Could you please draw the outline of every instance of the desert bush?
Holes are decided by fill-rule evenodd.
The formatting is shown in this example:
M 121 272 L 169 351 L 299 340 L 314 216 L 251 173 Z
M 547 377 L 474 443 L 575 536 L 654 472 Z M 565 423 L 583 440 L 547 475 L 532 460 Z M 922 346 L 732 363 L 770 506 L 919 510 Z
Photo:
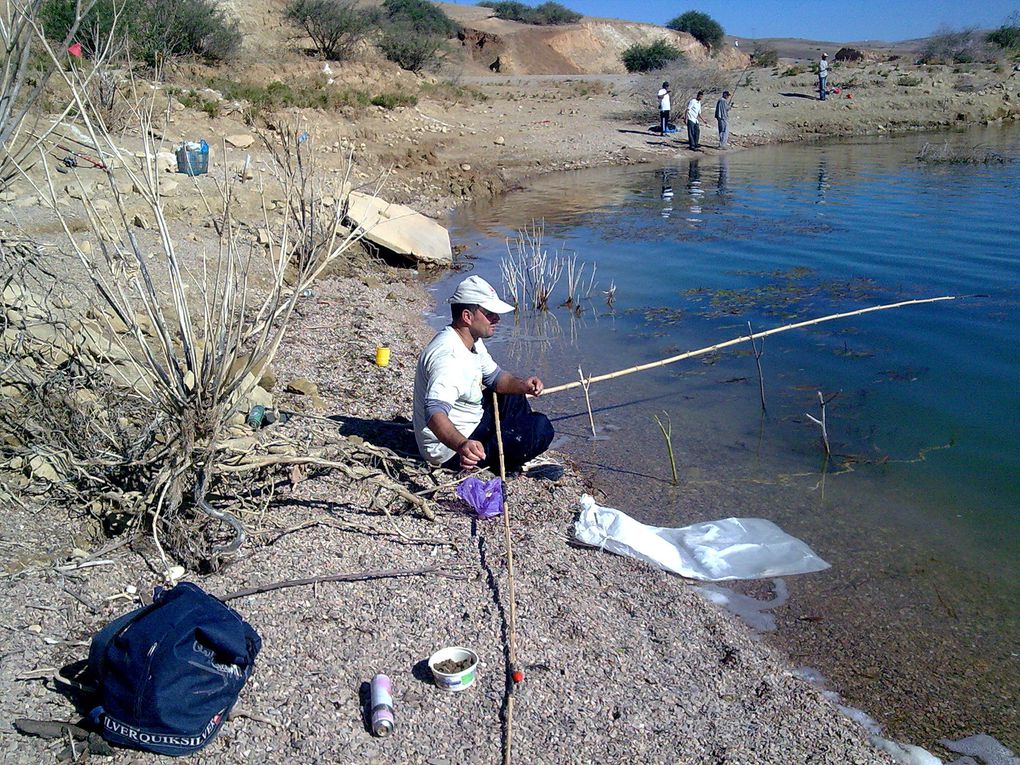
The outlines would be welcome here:
M 188 108 L 204 112 L 211 118 L 218 117 L 222 110 L 221 100 L 214 98 L 207 98 L 194 90 L 190 90 L 184 91 L 176 89 L 171 89 L 170 93 L 176 98 L 179 103 Z
M 352 0 L 289 0 L 284 11 L 285 17 L 289 22 L 305 31 L 312 40 L 319 55 L 327 59 L 341 61 L 350 59 L 361 42 L 378 28 L 380 13 L 375 9 L 358 8 Z
M 533 23 L 544 25 L 559 25 L 573 23 L 577 22 L 582 18 L 582 14 L 574 11 L 558 3 L 549 1 L 536 6 L 535 10 L 537 21 Z
M 446 39 L 436 34 L 419 33 L 411 26 L 405 23 L 393 23 L 387 25 L 379 42 L 380 49 L 388 60 L 392 61 L 408 71 L 417 72 L 424 70 L 436 62 L 438 53 Z
M 792 77 L 800 75 L 807 71 L 803 66 L 797 65 L 792 65 L 780 73 L 780 77 Z
M 370 103 L 370 94 L 366 91 L 354 88 L 339 88 L 328 86 L 319 78 L 303 78 L 286 81 L 276 80 L 264 85 L 260 83 L 241 82 L 221 77 L 207 79 L 207 86 L 220 92 L 225 99 L 248 102 L 255 113 L 290 108 L 315 108 L 333 112 L 348 107 L 367 107 Z
M 453 35 L 458 31 L 458 25 L 439 8 L 426 0 L 384 0 L 383 5 L 384 14 L 389 22 L 408 25 L 414 32 L 439 35 L 444 39 Z
M 385 20 L 379 46 L 386 58 L 396 63 L 403 68 L 416 73 L 436 63 L 438 53 L 446 39 L 458 31 L 457 25 L 440 9 L 426 0 L 384 0 L 383 9 Z
M 673 62 L 684 59 L 684 52 L 664 39 L 662 39 L 647 45 L 636 43 L 627 48 L 620 56 L 628 72 L 645 72 L 660 69 Z
M 754 66 L 766 68 L 778 65 L 778 54 L 777 49 L 757 41 L 750 55 L 751 62 Z
M 417 104 L 417 96 L 410 94 L 389 92 L 377 95 L 371 98 L 370 103 L 373 105 L 382 107 L 391 110 L 398 107 L 407 106 L 413 106 Z
M 485 0 L 478 5 L 494 9 L 496 17 L 503 19 L 537 25 L 559 25 L 573 23 L 581 19 L 583 15 L 555 2 L 546 2 L 534 7 L 529 6 L 515 0 Z
M 163 0 L 156 2 L 141 0 L 98 0 L 82 21 L 83 47 L 89 54 L 89 41 L 107 39 L 114 31 L 114 24 L 127 41 L 130 54 L 136 59 L 154 65 L 169 59 L 193 56 L 212 62 L 229 60 L 239 51 L 242 39 L 236 20 L 228 15 L 218 0 Z M 67 24 L 75 12 L 76 0 L 42 0 L 39 14 L 48 35 L 53 39 L 61 39 L 66 36 Z
M 920 85 L 922 81 L 921 78 L 910 75 L 903 75 L 898 79 L 896 83 L 898 86 L 909 87 L 914 87 Z
M 975 29 L 953 30 L 945 28 L 928 38 L 921 49 L 917 63 L 926 64 L 964 64 L 988 60 L 991 56 L 986 36 L 979 34 Z
M 1009 50 L 1014 49 L 1020 49 L 1020 24 L 1015 25 L 1004 25 L 988 34 L 987 41 L 1001 48 Z
M 675 31 L 686 32 L 710 49 L 716 48 L 723 42 L 724 30 L 722 26 L 708 15 L 702 12 L 692 10 L 684 13 L 667 22 L 666 27 Z
M 488 100 L 488 96 L 482 91 L 476 87 L 468 85 L 463 85 L 453 80 L 448 79 L 432 83 L 423 80 L 419 87 L 419 91 L 422 96 L 440 101 L 469 104 Z

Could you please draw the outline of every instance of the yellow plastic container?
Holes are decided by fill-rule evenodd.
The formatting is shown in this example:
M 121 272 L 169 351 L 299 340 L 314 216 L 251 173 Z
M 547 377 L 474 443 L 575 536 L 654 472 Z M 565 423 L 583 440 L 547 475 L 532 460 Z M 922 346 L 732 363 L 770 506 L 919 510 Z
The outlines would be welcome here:
M 390 348 L 386 346 L 379 346 L 376 350 L 375 364 L 380 367 L 385 367 L 389 364 L 390 358 Z

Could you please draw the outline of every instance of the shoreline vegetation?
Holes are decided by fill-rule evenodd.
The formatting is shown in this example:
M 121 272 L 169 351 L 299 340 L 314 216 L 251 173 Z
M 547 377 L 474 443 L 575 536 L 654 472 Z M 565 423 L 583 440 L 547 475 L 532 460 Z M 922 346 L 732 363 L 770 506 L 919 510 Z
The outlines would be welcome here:
M 233 717 L 212 744 L 186 762 L 492 763 L 512 744 L 513 761 L 537 763 L 891 763 L 828 695 L 799 678 L 788 660 L 679 579 L 631 560 L 571 545 L 571 527 L 586 480 L 570 465 L 556 482 L 517 476 L 508 482 L 515 567 L 517 649 L 525 681 L 514 689 L 513 727 L 507 727 L 507 579 L 502 522 L 473 520 L 447 481 L 428 490 L 428 512 L 398 512 L 391 487 L 364 479 L 379 472 L 406 479 L 411 386 L 417 353 L 432 334 L 424 320 L 431 301 L 419 275 L 353 246 L 345 258 L 284 299 L 289 323 L 271 366 L 244 363 L 289 418 L 259 430 L 231 420 L 222 447 L 266 459 L 264 470 L 209 496 L 244 522 L 247 539 L 227 564 L 184 576 L 218 595 L 287 579 L 378 571 L 420 571 L 416 577 L 326 583 L 241 597 L 231 602 L 261 634 L 264 648 Z M 304 199 L 326 220 L 335 215 L 345 184 L 380 189 L 380 196 L 438 218 L 475 198 L 506 192 L 541 173 L 611 164 L 660 163 L 716 154 L 714 128 L 703 130 L 703 152 L 689 152 L 680 137 L 654 134 L 653 81 L 664 75 L 514 73 L 514 58 L 528 50 L 519 39 L 496 74 L 468 48 L 454 77 L 413 74 L 381 59 L 319 62 L 298 51 L 276 12 L 250 1 L 239 25 L 246 41 L 239 64 L 178 66 L 158 92 L 169 94 L 168 121 L 140 133 L 119 113 L 115 178 L 136 159 L 155 156 L 167 237 L 186 275 L 202 274 L 221 240 L 204 201 L 215 196 L 217 179 L 236 184 L 230 213 L 239 224 L 236 243 L 253 252 L 273 251 L 272 228 L 289 200 L 270 179 L 274 140 L 290 135 L 307 144 L 321 177 L 339 181 L 336 199 L 316 185 Z M 19 457 L 9 438 L 2 473 L 4 574 L 0 579 L 6 650 L 0 670 L 1 716 L 76 721 L 89 710 L 75 706 L 60 668 L 86 657 L 89 637 L 167 578 L 164 551 L 144 529 L 106 538 L 116 517 L 99 497 L 76 503 L 55 488 L 63 478 Z M 678 106 L 685 93 L 710 79 L 708 107 L 724 87 L 736 83 L 730 131 L 735 150 L 775 143 L 974 126 L 1020 119 L 1020 72 L 981 64 L 918 66 L 878 57 L 831 71 L 843 98 L 818 103 L 806 61 L 750 70 L 740 60 L 670 73 Z M 68 164 L 48 187 L 42 165 L 93 152 L 72 142 L 75 133 L 48 147 L 49 156 L 2 193 L 0 229 L 31 238 L 49 285 L 70 294 L 66 309 L 85 314 L 82 261 L 111 241 L 94 232 L 95 221 L 121 208 L 139 263 L 151 262 L 156 291 L 173 289 L 150 252 L 160 252 L 143 177 L 109 191 L 104 173 L 84 160 Z M 427 657 L 449 644 L 470 647 L 481 659 L 476 686 L 460 694 L 443 694 L 428 682 Z M 379 671 L 393 678 L 396 732 L 384 741 L 370 736 L 359 687 Z M 164 153 L 177 142 L 201 138 L 212 146 L 209 176 L 180 176 Z M 5 763 L 47 763 L 60 747 L 7 729 L 0 743 Z M 244 287 L 260 295 L 283 282 L 255 269 Z M 511 29 L 513 22 L 482 20 L 473 44 Z M 310 456 L 275 470 L 272 461 L 296 443 Z M 946 738 L 984 732 L 962 719 Z M 937 741 L 909 741 L 909 731 L 884 733 L 933 750 Z M 378 345 L 391 348 L 389 365 L 374 364 Z M 8 237 L 4 255 L 26 256 Z M 154 755 L 136 754 L 131 762 L 158 762 Z M 260 103 L 260 123 L 252 125 L 252 103 Z M 68 237 L 77 239 L 78 257 L 69 256 Z M 363 472 L 335 470 L 339 459 Z

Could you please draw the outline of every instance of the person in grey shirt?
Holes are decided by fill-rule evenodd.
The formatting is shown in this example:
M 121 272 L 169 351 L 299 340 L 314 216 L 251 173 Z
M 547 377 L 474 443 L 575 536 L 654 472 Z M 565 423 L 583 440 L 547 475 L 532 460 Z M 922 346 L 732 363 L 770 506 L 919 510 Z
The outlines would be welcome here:
M 819 63 L 818 72 L 819 100 L 823 101 L 827 99 L 827 79 L 828 69 L 827 54 L 823 52 Z
M 728 90 L 723 92 L 715 107 L 715 116 L 718 125 L 719 143 L 719 149 L 726 149 L 728 146 L 728 114 L 730 106 L 731 93 Z

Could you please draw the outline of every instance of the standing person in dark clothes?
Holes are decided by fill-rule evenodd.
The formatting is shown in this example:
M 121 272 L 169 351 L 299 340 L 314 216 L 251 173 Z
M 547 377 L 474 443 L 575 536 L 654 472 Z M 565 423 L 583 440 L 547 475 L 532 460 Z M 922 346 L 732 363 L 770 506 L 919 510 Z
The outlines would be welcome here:
M 697 95 L 688 102 L 686 109 L 686 117 L 689 145 L 691 150 L 700 150 L 700 123 L 709 125 L 702 115 L 702 107 L 701 100 L 704 95 L 704 91 L 698 91 Z
M 722 97 L 718 100 L 715 109 L 715 116 L 718 125 L 719 139 L 719 149 L 726 149 L 728 146 L 728 114 L 730 106 L 731 93 L 727 90 L 722 92 Z
M 541 395 L 544 385 L 538 377 L 520 378 L 500 369 L 485 347 L 484 339 L 492 336 L 502 314 L 512 312 L 514 308 L 498 298 L 494 289 L 479 276 L 470 276 L 462 281 L 450 299 L 452 323 L 438 333 L 420 355 L 415 376 L 413 403 L 413 423 L 419 451 L 427 462 L 455 470 L 498 465 L 499 455 L 492 404 L 491 389 L 498 394 L 499 414 L 506 469 L 515 470 L 547 449 L 554 436 L 553 426 L 545 415 L 532 412 L 526 395 Z

